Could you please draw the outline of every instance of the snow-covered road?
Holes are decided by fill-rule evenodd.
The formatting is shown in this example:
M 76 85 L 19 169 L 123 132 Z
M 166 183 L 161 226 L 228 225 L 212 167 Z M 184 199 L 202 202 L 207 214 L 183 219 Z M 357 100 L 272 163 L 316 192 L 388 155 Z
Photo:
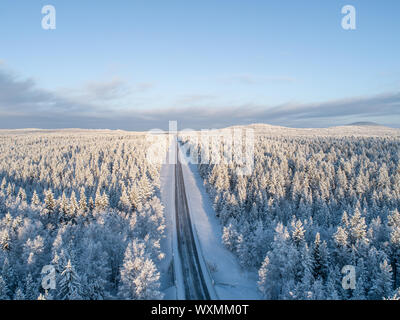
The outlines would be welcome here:
M 167 239 L 162 243 L 167 257 L 167 261 L 173 261 L 174 286 L 165 290 L 165 299 L 230 299 L 234 300 L 247 299 L 261 299 L 256 286 L 257 276 L 256 272 L 248 272 L 241 269 L 235 256 L 224 247 L 221 241 L 222 232 L 220 224 L 216 216 L 197 170 L 197 166 L 186 162 L 181 150 L 178 149 L 178 157 L 181 161 L 177 165 L 165 164 L 162 171 L 162 177 L 161 190 L 167 224 Z M 203 288 L 207 288 L 207 294 Z
M 208 274 L 206 263 L 201 263 L 202 258 L 197 247 L 198 243 L 195 239 L 193 231 L 185 189 L 181 163 L 178 159 L 175 169 L 175 197 L 176 219 L 176 226 L 178 241 L 178 250 L 180 258 L 184 282 L 185 292 L 186 299 L 195 300 L 210 300 L 213 295 L 212 293 L 214 290 Z

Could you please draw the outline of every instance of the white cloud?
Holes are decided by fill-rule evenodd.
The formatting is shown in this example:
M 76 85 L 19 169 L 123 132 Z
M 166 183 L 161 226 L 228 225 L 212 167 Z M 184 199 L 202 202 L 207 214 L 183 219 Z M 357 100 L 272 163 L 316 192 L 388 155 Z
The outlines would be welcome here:
M 101 100 L 99 101 L 118 99 L 132 93 L 132 89 L 126 82 L 119 78 L 114 78 L 107 81 L 99 81 L 91 82 L 87 83 L 83 89 L 83 93 L 95 100 Z
M 135 86 L 135 90 L 140 92 L 144 92 L 154 88 L 155 87 L 155 83 L 151 82 L 144 82 L 140 83 L 137 83 Z
M 272 108 L 260 105 L 246 104 L 222 107 L 215 107 L 215 97 L 206 95 L 187 95 L 180 97 L 193 107 L 135 110 L 114 106 L 115 102 L 126 94 L 132 94 L 138 87 L 129 87 L 127 83 L 119 79 L 114 79 L 104 82 L 93 82 L 82 89 L 80 98 L 73 94 L 67 97 L 66 92 L 62 94 L 38 88 L 33 79 L 21 79 L 0 69 L 0 128 L 20 128 L 27 127 L 60 128 L 67 127 L 125 129 L 132 130 L 144 130 L 154 128 L 167 128 L 169 120 L 177 120 L 181 126 L 195 129 L 220 127 L 238 124 L 264 123 L 305 127 L 315 127 L 342 124 L 358 121 L 376 121 L 400 126 L 400 92 L 389 93 L 370 97 L 362 97 L 309 104 L 290 104 L 278 106 Z M 85 94 L 93 99 L 81 99 Z
M 223 77 L 223 81 L 227 83 L 238 83 L 250 85 L 254 85 L 270 83 L 292 83 L 296 81 L 297 80 L 293 77 L 289 76 L 266 76 L 250 74 L 240 74 L 236 75 L 232 75 L 225 77 Z

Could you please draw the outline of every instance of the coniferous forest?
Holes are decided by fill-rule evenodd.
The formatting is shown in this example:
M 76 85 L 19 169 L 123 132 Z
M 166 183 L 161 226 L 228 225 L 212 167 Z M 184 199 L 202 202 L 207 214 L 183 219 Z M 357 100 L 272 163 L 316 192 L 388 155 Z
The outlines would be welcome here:
M 214 164 L 213 155 L 222 159 L 225 149 L 223 142 L 211 151 L 212 145 L 202 143 L 200 138 L 187 136 L 183 138 L 189 152 L 196 154 L 199 171 L 223 228 L 222 240 L 225 246 L 236 255 L 243 268 L 258 270 L 258 287 L 265 299 L 378 299 L 398 297 L 398 289 L 400 285 L 400 141 L 398 137 L 382 136 L 370 137 L 363 135 L 318 134 L 317 128 L 310 133 L 294 129 L 282 130 L 277 134 L 256 133 L 254 145 L 254 167 L 250 175 L 238 174 L 236 162 Z M 356 288 L 352 290 L 343 290 L 341 269 L 347 265 L 354 266 L 357 276 Z M 205 153 L 208 157 L 205 162 L 201 158 Z
M 222 156 L 227 147 L 222 140 L 218 146 L 202 143 L 192 135 L 184 135 L 179 139 L 189 153 L 195 151 L 198 156 L 196 167 L 220 224 L 223 246 L 235 255 L 241 269 L 258 274 L 257 290 L 263 299 L 371 299 L 376 300 L 398 298 L 400 283 L 400 138 L 395 135 L 363 135 L 317 134 L 315 130 L 310 134 L 256 132 L 254 143 L 254 162 L 250 174 L 240 174 L 237 162 L 214 161 L 213 157 Z M 147 156 L 151 145 L 144 134 L 119 131 L 43 131 L 2 133 L 0 139 L 0 299 L 80 299 L 87 300 L 110 299 L 161 299 L 165 296 L 161 283 L 162 276 L 172 271 L 160 268 L 160 264 L 166 257 L 161 241 L 172 235 L 166 231 L 165 209 L 161 197 L 160 173 L 163 167 L 162 162 L 150 161 Z M 344 290 L 342 267 L 355 266 L 357 276 L 356 287 L 352 290 Z M 43 275 L 42 268 L 47 265 L 55 266 L 56 289 L 45 290 L 42 285 Z M 159 144 L 158 154 L 162 159 L 167 155 L 166 145 Z M 211 158 L 201 159 L 207 149 L 212 147 Z
M 145 162 L 146 142 L 143 135 L 94 133 L 14 134 L 16 135 L 0 135 L 0 299 L 158 299 L 163 297 L 159 287 L 160 274 L 157 268 L 157 262 L 163 259 L 160 243 L 164 228 L 163 208 L 159 196 L 159 166 Z M 56 267 L 57 285 L 55 290 L 43 291 L 41 270 L 44 265 L 52 265 Z

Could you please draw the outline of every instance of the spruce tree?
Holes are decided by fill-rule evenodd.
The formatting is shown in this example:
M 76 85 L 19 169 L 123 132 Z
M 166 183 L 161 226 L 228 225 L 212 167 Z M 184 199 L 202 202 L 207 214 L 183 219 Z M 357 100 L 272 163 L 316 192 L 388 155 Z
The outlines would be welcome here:
M 0 276 L 0 300 L 8 300 L 11 298 L 9 297 L 10 291 L 6 283 L 1 275 Z
M 60 276 L 59 290 L 58 295 L 61 300 L 81 300 L 81 291 L 80 278 L 76 272 L 74 267 L 71 263 L 71 260 L 69 259 Z

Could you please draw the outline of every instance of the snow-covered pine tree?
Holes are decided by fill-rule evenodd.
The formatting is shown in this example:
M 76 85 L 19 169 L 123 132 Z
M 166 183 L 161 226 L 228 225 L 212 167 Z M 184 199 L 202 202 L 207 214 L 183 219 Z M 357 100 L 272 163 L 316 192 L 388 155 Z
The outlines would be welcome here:
M 60 276 L 60 280 L 58 292 L 58 297 L 62 300 L 78 300 L 82 299 L 81 294 L 81 289 L 80 278 L 76 272 L 74 267 L 69 259 L 62 272 Z
M 26 278 L 25 281 L 25 291 L 24 289 L 25 294 L 25 298 L 28 300 L 35 300 L 37 297 L 39 293 L 37 285 L 34 281 L 32 277 L 31 273 L 29 273 Z
M 40 204 L 40 200 L 36 191 L 37 190 L 34 190 L 31 201 L 31 204 L 34 206 L 38 206 Z
M 85 188 L 83 187 L 81 187 L 80 194 L 79 204 L 78 205 L 79 209 L 79 213 L 80 215 L 84 215 L 86 214 L 88 209 L 87 204 L 87 198 L 85 192 Z
M 326 281 L 328 275 L 329 261 L 327 245 L 325 241 L 321 243 L 320 235 L 321 234 L 317 233 L 315 239 L 312 249 L 312 269 L 313 275 L 316 280 L 319 279 Z
M 259 279 L 257 283 L 260 291 L 262 295 L 265 299 L 269 299 L 270 295 L 269 291 L 268 276 L 269 258 L 270 257 L 266 256 L 258 272 Z
M 380 265 L 380 272 L 376 274 L 373 280 L 372 287 L 370 291 L 370 299 L 381 300 L 388 297 L 390 297 L 393 293 L 392 268 L 386 259 Z
M 10 292 L 8 287 L 2 276 L 0 274 L 0 300 L 9 300 L 10 298 L 9 296 Z
M 26 298 L 23 291 L 20 287 L 18 287 L 15 294 L 14 295 L 13 300 L 26 300 Z
M 123 265 L 121 269 L 121 281 L 119 289 L 119 296 L 123 299 L 133 299 L 137 300 L 150 299 L 162 299 L 163 295 L 159 290 L 160 286 L 160 275 L 151 259 L 148 258 L 145 253 L 145 245 L 137 240 L 136 239 L 128 244 L 125 254 Z

